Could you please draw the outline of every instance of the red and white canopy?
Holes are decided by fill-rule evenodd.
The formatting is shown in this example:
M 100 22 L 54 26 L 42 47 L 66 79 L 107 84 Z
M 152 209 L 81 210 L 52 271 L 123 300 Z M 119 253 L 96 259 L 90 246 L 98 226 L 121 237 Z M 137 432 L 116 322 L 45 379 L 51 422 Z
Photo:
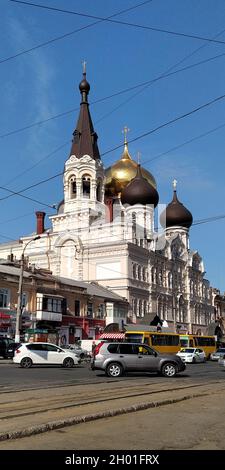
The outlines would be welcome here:
M 123 333 L 116 332 L 112 332 L 110 333 L 104 333 L 98 338 L 101 339 L 123 339 L 125 338 L 125 334 Z

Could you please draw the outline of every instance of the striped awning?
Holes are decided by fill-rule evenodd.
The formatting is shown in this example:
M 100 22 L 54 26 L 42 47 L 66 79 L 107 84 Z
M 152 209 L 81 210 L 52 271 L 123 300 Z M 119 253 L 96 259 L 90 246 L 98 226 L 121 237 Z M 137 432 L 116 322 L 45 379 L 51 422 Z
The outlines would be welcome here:
M 125 334 L 123 333 L 116 332 L 112 332 L 110 333 L 104 333 L 98 338 L 101 339 L 123 339 L 125 338 Z

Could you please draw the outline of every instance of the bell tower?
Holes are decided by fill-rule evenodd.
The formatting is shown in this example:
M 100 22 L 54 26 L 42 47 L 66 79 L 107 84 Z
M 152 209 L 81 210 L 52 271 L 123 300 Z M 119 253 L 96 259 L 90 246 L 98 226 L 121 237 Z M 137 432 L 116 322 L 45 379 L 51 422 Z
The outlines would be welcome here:
M 86 64 L 84 61 L 83 66 L 83 76 L 79 86 L 81 97 L 80 110 L 75 130 L 74 129 L 72 144 L 69 157 L 65 163 L 63 180 L 64 186 L 64 199 L 60 204 L 58 208 L 58 216 L 60 212 L 60 225 L 56 215 L 52 217 L 53 229 L 57 227 L 57 231 L 63 229 L 63 223 L 66 229 L 79 228 L 87 226 L 91 219 L 101 212 L 100 207 L 103 211 L 104 199 L 104 171 L 97 143 L 98 137 L 94 129 L 89 109 L 88 96 L 90 89 L 90 85 L 86 78 Z

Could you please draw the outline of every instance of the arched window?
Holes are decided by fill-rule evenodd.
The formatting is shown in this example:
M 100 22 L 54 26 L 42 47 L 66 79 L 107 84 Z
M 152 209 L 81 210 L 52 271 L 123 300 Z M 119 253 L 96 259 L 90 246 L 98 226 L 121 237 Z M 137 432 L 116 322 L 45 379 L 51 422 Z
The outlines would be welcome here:
M 152 267 L 151 272 L 151 279 L 153 284 L 157 283 L 156 282 L 155 273 L 155 269 L 156 268 Z
M 138 280 L 141 280 L 141 266 L 138 266 Z
M 133 314 L 137 315 L 137 300 L 136 297 L 133 301 Z
M 173 281 L 172 274 L 170 271 L 168 274 L 168 286 L 171 290 L 173 286 Z
M 76 198 L 77 194 L 77 190 L 76 177 L 74 176 L 72 176 L 69 181 L 69 190 L 70 198 L 72 199 Z
M 136 214 L 134 213 L 132 213 L 132 234 L 133 238 L 136 238 Z
M 101 203 L 102 198 L 101 191 L 102 187 L 102 183 L 100 179 L 99 179 L 97 183 L 96 193 L 96 197 L 97 201 L 100 201 Z
M 90 197 L 90 191 L 91 179 L 89 175 L 83 175 L 82 180 L 82 187 L 83 197 L 89 199 Z
M 148 301 L 144 300 L 143 307 L 143 315 L 144 317 L 147 313 L 147 302 Z
M 146 281 L 146 268 L 143 267 L 143 272 L 142 277 L 143 281 L 147 282 Z
M 133 278 L 136 279 L 136 264 L 133 264 Z
M 136 303 L 137 301 L 136 306 L 136 316 L 139 316 L 139 306 L 140 302 L 138 298 L 137 300 Z

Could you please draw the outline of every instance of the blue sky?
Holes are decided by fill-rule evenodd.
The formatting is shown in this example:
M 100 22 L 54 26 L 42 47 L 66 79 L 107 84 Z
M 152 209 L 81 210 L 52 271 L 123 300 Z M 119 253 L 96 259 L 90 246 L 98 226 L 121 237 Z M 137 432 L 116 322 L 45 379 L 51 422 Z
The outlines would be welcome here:
M 91 85 L 89 100 L 91 102 L 164 74 L 173 66 L 173 71 L 225 52 L 225 43 L 221 44 L 116 24 L 103 22 L 41 48 L 7 61 L 3 60 L 51 39 L 90 24 L 97 20 L 21 5 L 5 0 L 1 0 L 0 34 L 1 51 L 0 56 L 1 79 L 0 108 L 0 137 L 1 167 L 0 186 L 17 191 L 62 172 L 64 163 L 67 158 L 78 111 L 10 135 L 4 135 L 80 106 L 80 97 L 78 87 L 81 77 L 81 60 L 87 60 L 87 77 Z M 169 202 L 172 196 L 172 179 L 177 178 L 179 199 L 192 211 L 194 221 L 225 213 L 224 157 L 225 147 L 225 99 L 129 145 L 129 150 L 134 159 L 140 151 L 143 164 L 156 177 L 161 204 Z M 150 86 L 131 91 L 90 107 L 94 124 L 99 137 L 99 147 L 101 154 L 123 142 L 122 128 L 126 125 L 131 129 L 127 139 L 132 139 L 173 119 L 225 93 L 225 56 L 160 80 Z M 114 18 L 123 21 L 203 37 L 212 38 L 218 35 L 217 40 L 225 41 L 224 22 L 225 6 L 223 0 L 153 0 L 147 4 Z M 2 200 L 8 193 L 0 188 L 1 217 L 0 243 L 34 232 L 36 227 L 35 210 L 45 210 L 49 216 L 56 212 L 40 203 L 51 205 L 59 202 L 63 196 L 62 176 L 47 182 L 22 194 L 40 201 L 36 203 L 18 196 Z M 225 290 L 224 274 L 225 248 L 224 237 L 225 219 L 216 222 L 193 226 L 190 234 L 191 248 L 198 250 L 204 260 L 206 276 L 215 287 Z M 139 4 L 142 0 L 99 0 L 83 2 L 79 0 L 37 0 L 36 3 L 106 18 L 126 8 Z M 103 159 L 106 168 L 121 155 L 120 149 L 106 155 Z M 185 145 L 181 144 L 223 125 L 220 129 Z M 158 155 L 181 145 L 178 149 L 154 159 Z M 47 218 L 46 225 L 51 226 Z

